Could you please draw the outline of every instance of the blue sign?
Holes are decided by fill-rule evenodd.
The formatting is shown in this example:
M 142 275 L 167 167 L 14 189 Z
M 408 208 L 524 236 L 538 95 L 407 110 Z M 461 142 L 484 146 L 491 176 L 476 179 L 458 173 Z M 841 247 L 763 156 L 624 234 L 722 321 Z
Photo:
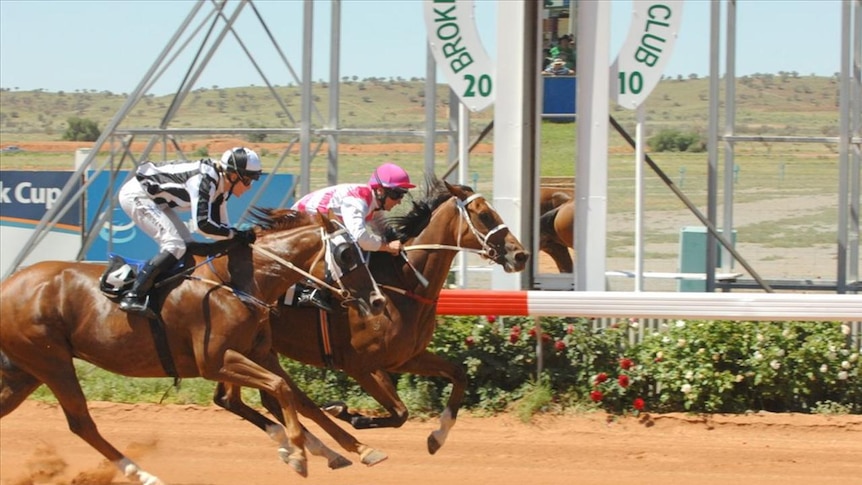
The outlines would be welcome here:
M 86 259 L 96 261 L 105 261 L 109 252 L 136 259 L 148 259 L 157 253 L 158 246 L 149 236 L 138 229 L 118 204 L 114 204 L 110 218 L 99 231 L 98 236 L 87 252 Z M 280 207 L 284 200 L 285 191 L 289 190 L 294 184 L 294 176 L 289 174 L 273 174 L 252 185 L 242 198 L 232 197 L 227 204 L 229 221 L 237 226 L 248 207 L 247 202 L 253 200 L 258 207 Z M 116 194 L 126 178 L 128 171 L 122 171 L 116 174 L 103 172 L 93 179 L 87 193 L 87 211 L 85 224 L 92 224 L 99 220 L 99 211 L 104 211 L 109 204 L 99 204 L 105 194 Z M 258 197 L 258 193 L 264 182 L 268 182 L 267 190 Z M 196 240 L 207 241 L 205 237 L 194 234 Z M 179 212 L 180 216 L 191 217 L 189 212 Z M 292 200 L 283 203 L 288 207 L 292 204 Z
M 60 194 L 74 173 L 67 171 L 13 171 L 1 170 L 0 175 L 0 221 L 3 225 L 30 228 L 36 227 L 48 210 L 57 205 L 65 205 L 65 202 L 60 200 Z M 80 233 L 81 229 L 80 219 L 81 215 L 80 203 L 76 201 L 59 220 L 54 230 L 59 232 Z M 80 180 L 72 186 L 70 196 L 80 189 Z
M 543 108 L 542 113 L 544 117 L 552 121 L 571 122 L 575 120 L 573 116 L 576 114 L 576 101 L 577 77 L 573 76 L 543 76 Z

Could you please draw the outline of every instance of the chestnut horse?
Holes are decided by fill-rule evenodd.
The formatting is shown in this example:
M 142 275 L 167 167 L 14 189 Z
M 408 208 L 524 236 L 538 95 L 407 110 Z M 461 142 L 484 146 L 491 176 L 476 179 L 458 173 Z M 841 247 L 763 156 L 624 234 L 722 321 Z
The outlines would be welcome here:
M 572 189 L 543 186 L 540 190 L 540 198 L 539 249 L 552 257 L 560 273 L 574 273 L 573 261 L 569 249 L 573 247 L 574 221 L 574 195 Z
M 363 318 L 351 309 L 338 309 L 326 315 L 328 322 L 321 324 L 319 311 L 314 308 L 283 306 L 271 315 L 273 349 L 289 358 L 311 365 L 341 369 L 354 379 L 388 411 L 389 415 L 370 417 L 328 410 L 358 429 L 377 427 L 399 427 L 407 420 L 408 412 L 387 372 L 406 373 L 447 378 L 453 386 L 438 429 L 431 433 L 427 442 L 429 452 L 433 454 L 442 446 L 455 422 L 467 385 L 467 376 L 461 365 L 447 360 L 427 350 L 437 324 L 436 301 L 445 283 L 455 256 L 461 251 L 473 251 L 500 265 L 509 273 L 525 269 L 529 254 L 485 198 L 468 187 L 428 178 L 424 200 L 414 202 L 411 212 L 401 217 L 389 217 L 393 235 L 408 244 L 406 256 L 395 256 L 382 252 L 372 252 L 369 264 L 374 277 L 388 295 L 386 309 L 380 317 Z M 216 403 L 233 411 L 242 397 L 237 389 L 231 388 L 217 396 Z M 241 415 L 265 429 L 267 419 L 249 414 Z M 263 404 L 271 411 L 275 404 L 262 395 Z M 330 354 L 321 353 L 320 349 L 332 349 Z
M 300 426 L 296 414 L 298 410 L 318 422 L 341 443 L 352 441 L 363 459 L 380 460 L 386 456 L 357 441 L 337 425 L 299 390 L 281 367 L 271 345 L 269 315 L 272 305 L 322 257 L 329 237 L 321 225 L 330 231 L 337 229 L 326 219 L 320 225 L 310 224 L 308 217 L 294 211 L 258 209 L 257 241 L 252 246 L 227 244 L 227 254 L 195 268 L 190 277 L 173 281 L 151 297 L 161 309 L 164 331 L 177 377 L 198 377 L 255 388 L 273 397 L 285 426 L 270 427 L 267 432 L 278 444 L 281 458 L 301 475 L 307 476 L 306 437 L 311 451 L 319 441 Z M 126 476 L 146 485 L 161 485 L 162 481 L 142 469 L 101 436 L 90 414 L 73 363 L 74 358 L 83 359 L 108 371 L 131 377 L 162 377 L 168 374 L 157 355 L 157 346 L 147 318 L 121 311 L 116 303 L 102 295 L 99 282 L 105 265 L 73 262 L 44 261 L 22 269 L 0 284 L 0 418 L 10 413 L 43 382 L 55 395 L 66 416 L 70 430 L 107 458 Z M 353 271 L 342 280 L 352 288 L 352 298 L 362 299 L 366 308 L 381 308 L 384 300 L 367 271 Z M 351 245 L 357 259 L 361 257 L 357 246 Z

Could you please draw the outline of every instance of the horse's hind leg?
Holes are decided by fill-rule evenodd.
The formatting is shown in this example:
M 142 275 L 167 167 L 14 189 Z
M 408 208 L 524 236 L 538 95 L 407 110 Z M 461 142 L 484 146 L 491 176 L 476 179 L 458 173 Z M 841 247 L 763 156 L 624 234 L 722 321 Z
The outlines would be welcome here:
M 7 415 L 17 408 L 25 399 L 41 385 L 41 381 L 13 364 L 6 355 L 0 352 L 0 418 Z
M 80 386 L 72 361 L 71 357 L 62 357 L 52 358 L 41 355 L 42 360 L 37 364 L 44 371 L 39 371 L 37 375 L 44 376 L 43 381 L 50 389 L 58 400 L 67 420 L 70 430 L 80 437 L 114 464 L 126 477 L 136 479 L 143 485 L 165 485 L 160 479 L 142 470 L 133 462 L 102 437 L 97 428 L 88 410 L 85 396 Z

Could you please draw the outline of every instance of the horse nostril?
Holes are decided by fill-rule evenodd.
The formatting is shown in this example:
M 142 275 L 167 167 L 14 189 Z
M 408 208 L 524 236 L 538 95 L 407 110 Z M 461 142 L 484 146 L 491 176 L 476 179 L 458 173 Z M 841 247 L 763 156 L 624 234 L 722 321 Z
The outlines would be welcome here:
M 524 263 L 527 262 L 530 256 L 529 252 L 525 251 L 518 251 L 515 255 L 515 260 L 520 263 Z

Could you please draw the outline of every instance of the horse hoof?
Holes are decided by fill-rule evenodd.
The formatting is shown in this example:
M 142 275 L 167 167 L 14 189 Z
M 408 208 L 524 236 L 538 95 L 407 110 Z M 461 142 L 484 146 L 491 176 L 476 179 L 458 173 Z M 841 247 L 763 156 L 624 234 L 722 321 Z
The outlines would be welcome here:
M 337 456 L 339 457 L 333 459 L 329 461 L 328 465 L 330 469 L 334 470 L 347 467 L 352 465 L 352 462 L 346 458 L 342 456 Z
M 283 462 L 295 470 L 299 474 L 304 477 L 307 477 L 307 459 L 304 457 L 300 457 L 292 456 L 291 450 L 281 447 L 278 451 L 279 456 Z
M 332 401 L 334 402 L 327 403 L 322 406 L 322 410 L 328 414 L 336 418 L 344 420 L 350 419 L 347 411 L 348 409 L 346 403 L 338 401 Z
M 367 451 L 361 454 L 361 462 L 366 465 L 370 467 L 380 463 L 388 458 L 388 455 L 381 451 L 369 448 Z
M 297 472 L 301 476 L 304 478 L 308 476 L 307 463 L 305 460 L 297 459 L 293 458 L 286 463 Z
M 435 454 L 441 447 L 441 445 L 433 435 L 429 435 L 427 441 L 427 445 L 429 454 Z

